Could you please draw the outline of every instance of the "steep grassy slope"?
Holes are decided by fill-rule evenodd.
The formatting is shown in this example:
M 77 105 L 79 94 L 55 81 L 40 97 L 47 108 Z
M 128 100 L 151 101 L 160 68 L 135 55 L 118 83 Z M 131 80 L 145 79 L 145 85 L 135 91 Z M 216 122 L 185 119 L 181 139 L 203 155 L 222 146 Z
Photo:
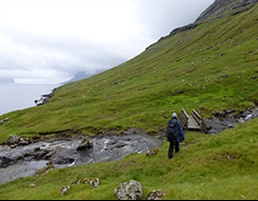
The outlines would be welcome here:
M 156 132 L 165 127 L 167 121 L 165 117 L 169 117 L 172 111 L 180 112 L 182 107 L 187 111 L 202 108 L 201 113 L 204 117 L 210 117 L 212 110 L 234 109 L 239 112 L 248 108 L 253 108 L 258 102 L 258 89 L 257 85 L 258 79 L 252 79 L 258 76 L 258 40 L 257 36 L 258 20 L 258 4 L 251 9 L 234 16 L 228 15 L 220 20 L 215 20 L 211 23 L 203 23 L 194 29 L 176 34 L 162 39 L 148 48 L 138 56 L 120 65 L 92 77 L 79 81 L 63 85 L 57 89 L 48 104 L 23 110 L 17 111 L 2 115 L 0 119 L 8 117 L 10 121 L 4 123 L 1 127 L 0 143 L 7 139 L 9 134 L 16 134 L 26 137 L 36 135 L 40 132 L 51 132 L 69 129 L 73 132 L 93 135 L 99 132 L 105 133 L 119 133 L 123 130 L 132 127 L 142 128 L 147 132 Z M 185 93 L 177 93 L 182 89 Z M 226 98 L 226 102 L 222 102 L 222 98 Z

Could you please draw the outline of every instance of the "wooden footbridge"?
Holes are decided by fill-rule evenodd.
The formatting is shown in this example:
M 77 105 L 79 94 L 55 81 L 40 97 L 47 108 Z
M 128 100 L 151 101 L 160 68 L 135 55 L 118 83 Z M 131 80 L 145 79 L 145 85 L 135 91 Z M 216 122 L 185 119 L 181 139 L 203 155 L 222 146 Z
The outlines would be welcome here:
M 192 115 L 188 115 L 184 109 L 182 108 L 180 116 L 180 122 L 184 130 L 200 130 L 205 132 L 206 128 L 205 124 L 202 117 L 201 116 L 198 112 L 193 109 L 192 110 Z

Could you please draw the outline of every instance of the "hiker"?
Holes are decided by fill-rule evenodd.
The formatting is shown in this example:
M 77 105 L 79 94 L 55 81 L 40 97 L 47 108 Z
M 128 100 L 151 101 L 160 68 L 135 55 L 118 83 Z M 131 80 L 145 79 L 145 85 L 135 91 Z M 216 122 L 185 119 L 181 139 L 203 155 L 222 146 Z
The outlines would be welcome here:
M 184 132 L 179 120 L 177 119 L 177 115 L 174 111 L 172 114 L 172 118 L 168 121 L 166 131 L 166 135 L 167 139 L 169 142 L 170 143 L 168 151 L 168 157 L 170 160 L 173 156 L 173 148 L 175 145 L 175 152 L 176 154 L 179 150 L 180 152 L 179 146 L 179 142 L 181 142 L 185 139 L 184 136 Z

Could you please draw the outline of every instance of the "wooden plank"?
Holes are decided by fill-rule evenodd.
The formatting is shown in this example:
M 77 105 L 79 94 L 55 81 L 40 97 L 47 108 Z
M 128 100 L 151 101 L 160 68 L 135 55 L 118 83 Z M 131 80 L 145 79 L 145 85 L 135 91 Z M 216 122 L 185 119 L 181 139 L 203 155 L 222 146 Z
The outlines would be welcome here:
M 199 113 L 193 109 L 192 110 L 192 116 L 188 115 L 184 109 L 185 108 L 182 108 L 180 116 L 180 121 L 183 128 L 183 129 L 190 130 L 204 130 L 205 126 L 203 119 Z
M 200 130 L 200 127 L 192 116 L 189 116 L 188 123 L 188 129 L 191 130 L 191 129 L 196 130 Z

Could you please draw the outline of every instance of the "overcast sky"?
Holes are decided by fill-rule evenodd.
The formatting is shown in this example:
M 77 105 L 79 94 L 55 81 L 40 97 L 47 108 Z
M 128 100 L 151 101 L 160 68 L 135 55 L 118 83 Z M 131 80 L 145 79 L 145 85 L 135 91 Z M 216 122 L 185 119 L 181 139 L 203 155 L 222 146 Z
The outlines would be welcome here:
M 82 71 L 90 74 L 109 69 L 118 65 L 138 55 L 150 45 L 156 42 L 162 37 L 167 35 L 174 29 L 188 24 L 194 22 L 199 15 L 209 6 L 215 1 L 213 0 L 138 0 L 33 0 L 28 1 L 22 0 L 0 0 L 1 26 L 1 77 L 12 77 L 16 83 L 36 83 L 57 84 L 71 79 L 77 72 Z

